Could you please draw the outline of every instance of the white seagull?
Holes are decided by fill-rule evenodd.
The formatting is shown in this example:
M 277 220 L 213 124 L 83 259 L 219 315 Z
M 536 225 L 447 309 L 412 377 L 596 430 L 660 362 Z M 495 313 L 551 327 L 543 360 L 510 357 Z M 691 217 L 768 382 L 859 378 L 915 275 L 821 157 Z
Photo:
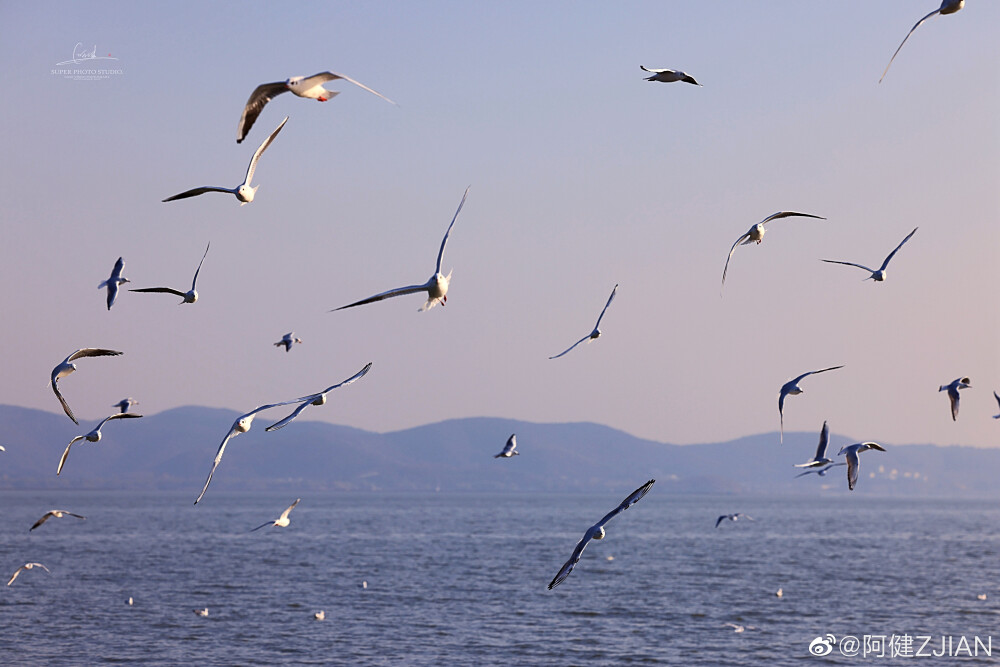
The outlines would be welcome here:
M 289 352 L 293 345 L 303 343 L 303 340 L 295 336 L 294 332 L 289 332 L 284 335 L 281 340 L 273 344 L 274 346 L 279 347 L 284 346 L 286 352 Z
M 583 537 L 576 546 L 571 557 L 562 567 L 555 577 L 548 585 L 549 590 L 554 588 L 567 578 L 581 558 L 582 553 L 589 542 L 593 539 L 601 540 L 605 537 L 605 524 L 641 499 L 649 490 L 656 480 L 652 478 L 632 493 L 616 508 L 602 518 L 599 522 L 588 529 Z
M 783 442 L 783 407 L 785 399 L 787 395 L 797 395 L 803 393 L 803 390 L 798 386 L 798 382 L 808 376 L 841 368 L 844 366 L 840 365 L 835 367 L 831 367 L 819 370 L 804 373 L 786 382 L 780 389 L 778 399 L 778 403 L 780 422 L 780 442 Z
M 141 288 L 137 289 L 131 289 L 129 290 L 135 292 L 156 293 L 169 293 L 180 297 L 184 300 L 179 304 L 194 303 L 198 300 L 198 294 L 196 290 L 196 283 L 202 265 L 210 247 L 209 243 L 196 271 L 193 279 L 191 289 L 185 293 L 178 290 L 166 287 Z
M 825 420 L 822 427 L 818 446 L 814 458 L 809 462 L 802 464 L 794 464 L 794 467 L 807 468 L 815 468 L 822 467 L 833 462 L 833 460 L 826 457 L 826 452 L 828 445 L 828 439 L 829 435 L 827 423 Z
M 871 275 L 864 280 L 872 279 L 873 281 L 880 282 L 885 280 L 887 276 L 886 269 L 888 264 L 899 249 L 914 235 L 918 228 L 914 228 L 885 259 L 879 269 L 873 269 L 856 263 L 824 259 L 823 262 L 840 264 L 857 267 L 869 272 Z
M 1000 394 L 999 396 L 995 390 L 994 391 L 994 396 L 998 403 L 998 406 L 1000 406 Z M 992 416 L 995 419 L 1000 419 L 1000 414 Z M 0 447 L 0 450 L 2 450 L 2 447 Z
M 737 246 L 741 244 L 746 245 L 752 242 L 760 244 L 766 231 L 764 224 L 772 220 L 789 217 L 805 217 L 824 220 L 827 218 L 810 214 L 786 211 L 782 211 L 771 215 L 753 226 L 745 233 L 736 240 L 732 247 L 727 259 L 722 276 L 722 287 L 724 287 L 729 262 Z
M 326 611 L 322 610 L 314 613 L 314 619 L 320 621 L 325 620 L 325 612 Z
M 874 442 L 866 442 L 846 446 L 841 449 L 838 455 L 846 455 L 847 470 L 849 490 L 853 490 L 857 482 L 860 469 L 859 453 L 871 449 L 885 452 L 885 448 Z
M 971 388 L 971 381 L 969 377 L 964 377 L 957 379 L 946 385 L 941 385 L 938 391 L 947 391 L 950 402 L 952 418 L 956 422 L 959 410 L 959 389 Z
M 110 420 L 128 418 L 141 418 L 143 415 L 132 413 L 117 413 L 103 419 L 93 430 L 86 434 L 74 437 L 67 446 L 62 455 L 57 470 L 57 475 L 59 475 L 66 461 L 73 444 L 81 440 L 85 440 L 91 442 L 98 442 L 102 439 L 101 427 Z
M 926 15 L 913 26 L 892 56 L 879 81 L 881 83 L 893 61 L 909 37 L 923 22 L 936 15 L 945 15 L 954 13 L 960 10 L 964 7 L 964 0 L 943 0 L 940 7 Z
M 743 513 L 733 513 L 735 514 L 720 515 L 717 519 L 715 526 L 717 529 L 721 522 L 725 520 L 736 521 L 740 518 L 743 518 L 751 521 L 755 521 L 752 517 Z
M 259 147 L 254 154 L 249 164 L 244 181 L 241 185 L 234 189 L 212 186 L 198 187 L 167 198 L 161 201 L 166 202 L 192 197 L 209 192 L 220 192 L 233 194 L 241 202 L 240 206 L 253 201 L 258 186 L 250 186 L 259 158 L 284 126 L 288 119 L 287 115 L 279 125 Z
M 108 349 L 94 348 L 84 348 L 77 350 L 69 356 L 52 370 L 50 378 L 50 384 L 56 396 L 59 400 L 66 414 L 74 423 L 79 424 L 67 402 L 61 394 L 58 388 L 58 380 L 72 373 L 77 370 L 77 366 L 71 362 L 80 358 L 102 356 L 119 356 L 124 353 Z
M 310 405 L 321 406 L 327 402 L 327 394 L 336 389 L 351 384 L 365 375 L 373 367 L 370 361 L 366 366 L 357 373 L 346 380 L 327 388 L 321 392 L 298 398 L 288 403 L 303 402 L 292 413 L 283 419 L 267 427 L 265 430 L 269 432 L 280 429 L 296 418 L 303 411 Z
M 599 317 L 592 332 L 572 345 L 567 349 L 559 354 L 548 358 L 551 359 L 555 359 L 563 356 L 569 352 L 581 343 L 588 341 L 595 340 L 601 336 L 601 332 L 599 328 L 600 323 L 606 311 L 615 297 L 618 285 L 616 284 L 606 303 L 606 304 Z
M 264 523 L 251 531 L 249 532 L 254 532 L 267 526 L 286 527 L 290 524 L 289 514 L 295 508 L 300 501 L 300 499 L 296 499 L 288 508 L 284 510 L 278 519 Z
M 420 292 L 428 292 L 428 299 L 420 311 L 428 310 L 439 303 L 446 305 L 447 297 L 451 276 L 451 272 L 446 276 L 442 275 L 441 270 L 443 254 L 451 230 L 466 200 L 469 188 L 467 188 L 442 241 L 437 259 L 435 274 L 422 285 L 413 285 L 390 290 L 356 302 L 331 310 L 330 312 L 367 304 L 393 297 Z
M 643 80 L 649 81 L 662 82 L 667 83 L 681 81 L 696 85 L 701 86 L 694 78 L 684 72 L 668 69 L 652 69 L 639 65 L 642 70 L 653 74 L 653 76 L 647 77 Z
M 68 515 L 85 521 L 86 517 L 64 510 L 50 510 L 35 522 L 29 530 L 30 532 L 37 528 L 47 521 L 50 518 L 62 518 Z
M 237 143 L 241 143 L 249 131 L 265 105 L 276 96 L 289 91 L 300 97 L 315 99 L 321 102 L 327 101 L 338 95 L 340 91 L 330 91 L 323 88 L 322 84 L 333 80 L 342 79 L 360 87 L 395 105 L 396 103 L 374 90 L 347 76 L 330 72 L 323 72 L 309 77 L 300 76 L 292 77 L 283 82 L 266 83 L 255 88 L 248 100 L 243 111 L 239 122 L 237 136 Z
M 196 609 L 192 612 L 201 617 L 206 617 L 210 614 L 207 607 L 203 609 Z
M 36 566 L 41 568 L 47 572 L 50 572 L 47 567 L 40 563 L 34 562 L 25 564 L 16 570 L 13 575 L 7 583 L 7 586 L 9 586 L 16 580 L 20 573 L 24 570 L 31 570 Z
M 117 407 L 121 413 L 127 413 L 131 406 L 139 404 L 138 401 L 130 397 L 128 397 L 111 406 L 112 407 Z
M 830 469 L 834 467 L 841 466 L 847 464 L 844 462 L 840 462 L 838 463 L 834 463 L 824 466 L 826 467 L 815 469 L 810 469 L 803 472 L 797 475 L 796 474 L 796 478 L 804 476 L 810 474 L 816 474 L 821 477 L 825 476 Z
M 107 289 L 107 309 L 111 309 L 116 299 L 120 285 L 130 282 L 129 279 L 122 277 L 123 265 L 123 258 L 119 257 L 113 268 L 112 272 L 109 278 L 98 285 L 98 289 Z
M 515 451 L 516 445 L 516 435 L 512 434 L 507 441 L 502 451 L 494 456 L 494 458 L 509 458 L 516 455 L 519 455 L 519 452 Z

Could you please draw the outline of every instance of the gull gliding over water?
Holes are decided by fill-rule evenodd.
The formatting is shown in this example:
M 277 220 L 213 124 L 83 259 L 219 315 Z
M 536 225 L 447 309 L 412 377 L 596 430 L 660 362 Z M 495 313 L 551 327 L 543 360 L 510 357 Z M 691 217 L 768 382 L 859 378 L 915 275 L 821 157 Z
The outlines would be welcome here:
M 396 103 L 374 90 L 347 76 L 330 72 L 323 72 L 309 77 L 300 76 L 292 77 L 283 82 L 266 83 L 255 88 L 248 100 L 242 113 L 238 126 L 237 143 L 241 143 L 266 104 L 277 95 L 290 91 L 297 96 L 324 102 L 339 94 L 339 91 L 329 91 L 322 87 L 323 83 L 333 80 L 342 79 L 358 86 L 395 105 Z
M 264 523 L 251 531 L 252 532 L 256 531 L 267 526 L 286 527 L 290 524 L 289 514 L 297 505 L 301 499 L 296 499 L 293 504 L 284 510 L 278 519 Z
M 612 519 L 640 500 L 649 490 L 656 480 L 652 478 L 632 493 L 616 508 L 602 518 L 599 522 L 588 529 L 583 537 L 576 546 L 571 557 L 562 567 L 555 577 L 548 585 L 549 590 L 554 588 L 567 578 L 581 558 L 581 554 L 592 539 L 600 540 L 605 537 L 605 525 Z
M 364 376 L 373 367 L 370 361 L 366 366 L 353 376 L 342 382 L 331 386 L 321 392 L 298 398 L 288 403 L 303 402 L 292 413 L 283 419 L 267 427 L 265 430 L 269 432 L 280 429 L 296 418 L 303 411 L 310 405 L 321 406 L 327 402 L 327 394 L 336 389 L 350 384 Z
M 258 161 L 261 156 L 284 126 L 288 119 L 287 115 L 279 125 L 259 147 L 254 154 L 248 166 L 244 182 L 236 188 L 232 189 L 214 186 L 205 186 L 192 189 L 167 198 L 161 201 L 167 202 L 196 196 L 209 192 L 220 192 L 233 194 L 241 202 L 240 206 L 253 201 L 258 186 L 250 186 Z
M 821 477 L 825 476 L 830 469 L 838 466 L 847 465 L 846 462 L 840 462 L 829 464 L 822 468 L 816 468 L 807 470 L 795 476 L 798 478 L 810 474 L 816 474 Z
M 696 85 L 701 86 L 694 78 L 684 72 L 670 69 L 651 69 L 641 65 L 639 68 L 654 75 L 644 79 L 647 81 L 651 81 L 668 83 L 681 81 Z
M 119 356 L 124 353 L 108 349 L 94 348 L 84 348 L 77 350 L 69 356 L 52 370 L 50 378 L 50 384 L 56 396 L 59 400 L 66 414 L 74 423 L 79 424 L 68 404 L 58 389 L 58 380 L 72 373 L 77 370 L 77 366 L 72 362 L 77 359 L 88 357 L 105 356 Z
M 46 572 L 50 572 L 47 567 L 40 563 L 36 562 L 32 562 L 30 563 L 26 563 L 16 570 L 11 578 L 7 583 L 7 586 L 10 586 L 17 578 L 22 571 L 27 570 L 31 570 L 35 567 L 39 567 L 46 571 Z
M 555 359 L 563 356 L 569 352 L 581 343 L 585 341 L 595 340 L 601 336 L 601 332 L 599 328 L 600 323 L 606 311 L 615 297 L 618 285 L 616 284 L 607 302 L 598 319 L 592 332 L 572 345 L 567 349 L 559 354 L 548 358 L 551 359 Z
M 794 467 L 813 468 L 824 466 L 833 462 L 833 460 L 826 457 L 826 452 L 828 445 L 829 433 L 827 423 L 828 422 L 824 421 L 821 431 L 820 437 L 816 453 L 812 460 L 803 464 L 794 464 Z
M 86 517 L 64 510 L 51 510 L 47 512 L 33 524 L 29 531 L 30 532 L 37 528 L 47 521 L 50 518 L 62 518 L 68 515 L 85 521 Z
M 856 263 L 824 259 L 823 262 L 840 264 L 857 267 L 869 272 L 871 275 L 864 280 L 872 279 L 877 282 L 884 281 L 887 276 L 886 269 L 888 264 L 899 249 L 914 235 L 918 228 L 914 228 L 884 260 L 880 268 L 876 270 Z
M 86 434 L 74 437 L 67 446 L 60 460 L 57 470 L 57 475 L 59 475 L 66 461 L 73 444 L 81 440 L 86 440 L 90 442 L 98 442 L 102 439 L 101 427 L 110 420 L 128 418 L 141 418 L 143 415 L 132 413 L 117 413 L 103 419 L 93 430 Z
M 780 422 L 780 442 L 783 442 L 783 406 L 786 395 L 797 395 L 803 393 L 803 390 L 798 386 L 798 382 L 808 376 L 842 368 L 843 364 L 835 367 L 831 367 L 819 370 L 804 373 L 790 380 L 783 385 L 779 392 L 778 403 Z
M 512 434 L 507 441 L 502 451 L 494 456 L 494 458 L 509 458 L 516 455 L 519 455 L 519 452 L 515 451 L 516 445 L 516 435 Z
M 116 300 L 120 285 L 130 282 L 129 279 L 122 277 L 123 265 L 123 258 L 119 257 L 113 268 L 112 272 L 109 278 L 98 285 L 99 289 L 107 288 L 107 307 L 109 311 Z
M 191 288 L 188 292 L 184 292 L 166 287 L 160 287 L 133 289 L 129 290 L 134 292 L 157 293 L 169 293 L 180 297 L 184 300 L 179 304 L 194 303 L 198 300 L 198 294 L 196 290 L 196 284 L 199 273 L 210 246 L 209 243 L 196 271 L 193 279 Z
M 888 71 L 894 59 L 910 36 L 922 23 L 938 14 L 943 15 L 951 14 L 961 10 L 964 6 L 964 0 L 943 0 L 940 7 L 926 15 L 913 26 L 892 56 L 879 81 L 881 83 Z
M 772 220 L 790 217 L 805 217 L 824 220 L 827 218 L 815 215 L 795 212 L 782 211 L 771 215 L 753 226 L 745 233 L 736 240 L 732 247 L 726 262 L 722 276 L 722 287 L 724 287 L 729 262 L 736 248 L 739 244 L 746 245 L 754 242 L 760 244 L 766 231 L 764 224 Z
M 963 377 L 955 380 L 948 384 L 939 387 L 939 391 L 947 391 L 950 402 L 951 410 L 953 421 L 957 421 L 957 417 L 959 410 L 959 389 L 971 388 L 971 381 L 969 377 Z
M 887 451 L 883 447 L 874 442 L 867 442 L 844 446 L 837 455 L 846 455 L 847 470 L 849 490 L 853 490 L 858 480 L 860 468 L 860 461 L 859 456 L 860 452 L 866 451 L 872 449 L 884 452 Z
M 720 515 L 717 519 L 715 526 L 717 529 L 720 523 L 725 520 L 736 521 L 741 518 L 744 518 L 751 521 L 755 520 L 750 516 L 742 513 L 733 513 L 735 514 Z
M 428 310 L 438 303 L 446 305 L 448 288 L 450 284 L 451 272 L 446 276 L 442 275 L 441 271 L 443 255 L 448 238 L 457 218 L 465 203 L 469 188 L 467 188 L 451 222 L 442 240 L 437 259 L 435 273 L 428 281 L 421 285 L 414 285 L 393 289 L 330 311 L 330 312 L 367 304 L 393 297 L 425 291 L 428 293 L 428 299 L 420 311 Z

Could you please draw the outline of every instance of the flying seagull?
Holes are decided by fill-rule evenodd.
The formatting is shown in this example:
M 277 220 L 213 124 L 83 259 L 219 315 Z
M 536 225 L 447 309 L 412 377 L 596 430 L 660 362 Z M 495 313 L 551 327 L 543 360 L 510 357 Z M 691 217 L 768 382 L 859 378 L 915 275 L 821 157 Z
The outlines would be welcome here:
M 924 22 L 930 18 L 938 14 L 943 15 L 952 14 L 960 10 L 964 7 L 964 0 L 943 0 L 939 9 L 932 11 L 921 19 L 913 26 L 892 56 L 879 81 L 881 83 L 893 61 L 911 34 Z
M 289 514 L 297 505 L 300 501 L 300 499 L 296 499 L 293 504 L 283 511 L 279 518 L 273 521 L 266 522 L 249 532 L 253 532 L 267 526 L 287 527 L 290 523 Z
M 117 407 L 121 413 L 127 413 L 131 406 L 139 404 L 138 401 L 130 397 L 128 397 L 111 406 L 112 407 Z
M 649 490 L 656 480 L 652 478 L 632 493 L 616 508 L 602 518 L 599 522 L 588 529 L 583 537 L 576 546 L 571 557 L 562 567 L 555 577 L 548 585 L 549 590 L 553 589 L 569 576 L 576 564 L 580 561 L 581 555 L 588 543 L 593 539 L 601 540 L 605 537 L 605 526 L 609 521 L 641 499 Z
M 887 276 L 886 269 L 888 264 L 899 249 L 914 235 L 918 228 L 914 228 L 884 260 L 880 268 L 876 270 L 856 263 L 842 261 L 830 260 L 825 259 L 820 261 L 857 267 L 869 272 L 871 275 L 864 280 L 872 279 L 877 282 L 884 281 Z
M 1000 406 L 1000 394 L 999 396 L 995 390 L 994 391 L 994 396 L 998 403 L 998 406 Z M 995 419 L 1000 419 L 1000 414 L 992 416 Z
M 822 427 L 818 446 L 814 458 L 809 462 L 802 464 L 794 464 L 794 467 L 807 468 L 813 468 L 822 467 L 833 462 L 833 460 L 826 457 L 826 452 L 828 444 L 829 433 L 827 423 L 825 420 Z
M 446 276 L 442 275 L 441 270 L 443 254 L 451 230 L 466 200 L 469 188 L 467 188 L 442 241 L 437 259 L 435 274 L 424 284 L 407 286 L 387 291 L 359 301 L 331 310 L 330 312 L 367 304 L 393 297 L 420 292 L 428 292 L 428 298 L 425 304 L 418 310 L 423 311 L 434 307 L 438 302 L 445 306 L 451 277 L 451 272 Z
M 289 332 L 284 335 L 281 340 L 273 344 L 274 346 L 279 347 L 284 346 L 286 352 L 289 352 L 293 345 L 297 343 L 302 344 L 303 340 L 295 336 L 294 332 Z
M 971 381 L 969 377 L 963 377 L 955 380 L 948 384 L 939 387 L 939 391 L 947 391 L 950 402 L 952 418 L 956 422 L 959 410 L 959 389 L 971 388 Z
M 592 332 L 572 345 L 567 349 L 559 354 L 548 358 L 551 359 L 555 359 L 563 356 L 569 352 L 581 343 L 585 341 L 595 340 L 601 336 L 601 332 L 599 328 L 600 323 L 607 309 L 615 297 L 618 285 L 616 284 L 607 302 L 598 319 Z
M 841 368 L 844 366 L 840 365 L 835 367 L 831 367 L 819 370 L 804 373 L 790 380 L 783 385 L 779 392 L 778 403 L 780 422 L 780 442 L 783 442 L 783 407 L 785 399 L 787 395 L 797 395 L 803 393 L 803 390 L 798 386 L 798 382 L 807 376 Z
M 844 462 L 840 462 L 838 463 L 833 463 L 817 469 L 815 468 L 807 470 L 797 475 L 796 474 L 796 478 L 804 476 L 810 474 L 816 474 L 821 477 L 825 476 L 830 469 L 834 467 L 841 466 L 847 464 Z
M 141 418 L 143 415 L 132 413 L 117 413 L 103 419 L 93 430 L 86 434 L 74 437 L 67 446 L 62 455 L 57 470 L 57 475 L 59 475 L 68 457 L 72 445 L 78 441 L 82 440 L 86 440 L 90 442 L 98 442 L 102 439 L 101 427 L 110 420 L 128 418 Z
M 327 402 L 327 394 L 333 390 L 350 384 L 364 376 L 373 367 L 370 361 L 366 366 L 357 373 L 346 380 L 327 388 L 321 392 L 296 399 L 289 403 L 302 402 L 292 413 L 283 419 L 267 427 L 265 430 L 269 432 L 280 429 L 296 418 L 303 411 L 310 405 L 321 406 Z
M 720 523 L 725 520 L 736 521 L 740 518 L 744 518 L 751 521 L 755 521 L 751 516 L 741 513 L 732 514 L 720 515 L 717 519 L 715 526 L 717 529 Z
M 68 515 L 85 521 L 86 517 L 64 510 L 50 510 L 35 522 L 29 530 L 30 532 L 37 528 L 47 521 L 50 518 L 62 518 Z
M 50 384 L 56 396 L 59 400 L 66 414 L 74 423 L 79 424 L 68 404 L 58 389 L 58 380 L 72 373 L 77 370 L 77 366 L 72 362 L 77 359 L 86 357 L 107 356 L 119 356 L 124 353 L 108 349 L 94 348 L 84 348 L 77 350 L 69 356 L 52 370 L 50 378 Z
M 512 434 L 507 441 L 502 451 L 494 456 L 494 458 L 509 458 L 513 456 L 519 455 L 519 452 L 515 451 L 516 445 L 516 435 Z
M 654 75 L 643 79 L 647 81 L 651 81 L 668 83 L 681 81 L 696 85 L 701 86 L 694 78 L 684 72 L 668 69 L 651 69 L 644 66 L 640 65 L 641 69 Z
M 853 490 L 858 480 L 860 466 L 859 453 L 871 449 L 885 452 L 885 448 L 874 442 L 867 442 L 844 446 L 837 455 L 846 455 L 847 470 L 849 490 Z
M 157 287 L 149 288 L 131 289 L 129 290 L 135 292 L 156 293 L 169 293 L 180 297 L 184 300 L 179 304 L 190 303 L 195 303 L 198 298 L 198 294 L 196 290 L 196 284 L 199 273 L 210 246 L 209 243 L 196 271 L 193 279 L 191 289 L 187 292 L 182 292 L 178 290 L 166 287 Z
M 109 278 L 98 285 L 98 289 L 107 289 L 107 309 L 111 309 L 116 299 L 120 285 L 130 282 L 129 279 L 122 277 L 123 265 L 123 258 L 119 257 L 113 268 L 112 272 Z
M 323 72 L 309 77 L 298 76 L 290 78 L 283 82 L 266 83 L 255 88 L 248 100 L 243 111 L 239 122 L 237 136 L 237 143 L 241 143 L 249 131 L 266 104 L 276 96 L 288 91 L 300 97 L 315 99 L 321 102 L 327 101 L 338 95 L 340 91 L 329 91 L 322 87 L 323 82 L 342 79 L 358 86 L 395 105 L 396 103 L 374 90 L 347 76 L 330 72 Z
M 746 245 L 752 242 L 760 244 L 766 231 L 764 224 L 772 220 L 789 217 L 805 217 L 824 220 L 827 218 L 810 214 L 786 211 L 782 211 L 771 215 L 753 226 L 745 233 L 736 240 L 732 247 L 726 262 L 722 278 L 722 287 L 724 287 L 729 262 L 737 246 L 741 244 Z
M 36 566 L 41 568 L 47 572 L 50 572 L 47 567 L 40 563 L 34 562 L 25 564 L 16 570 L 13 575 L 7 583 L 7 586 L 9 586 L 16 580 L 20 573 L 24 570 L 31 570 Z
M 235 189 L 211 186 L 198 187 L 167 198 L 161 201 L 166 202 L 197 196 L 209 192 L 220 192 L 233 194 L 241 202 L 240 206 L 253 201 L 258 186 L 250 186 L 259 158 L 284 126 L 288 119 L 287 115 L 279 125 L 259 147 L 254 154 L 249 164 L 244 182 Z

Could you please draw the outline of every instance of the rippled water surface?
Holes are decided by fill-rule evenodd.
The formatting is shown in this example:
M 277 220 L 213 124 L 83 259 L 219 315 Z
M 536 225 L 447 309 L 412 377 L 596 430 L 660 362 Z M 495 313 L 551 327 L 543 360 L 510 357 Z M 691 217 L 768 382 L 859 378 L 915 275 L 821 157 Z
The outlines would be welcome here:
M 576 496 L 334 494 L 303 497 L 287 528 L 250 529 L 279 515 L 294 497 L 211 493 L 195 508 L 189 494 L 1 492 L 0 575 L 8 576 L 25 561 L 41 561 L 51 572 L 27 571 L 0 592 L 0 663 L 27 665 L 120 663 L 125 664 L 565 665 L 576 664 L 857 664 L 835 651 L 826 657 L 809 656 L 809 643 L 819 635 L 933 635 L 940 651 L 940 636 L 993 638 L 993 654 L 965 662 L 995 665 L 1000 658 L 1000 504 L 993 502 L 873 499 L 861 497 L 779 499 L 673 496 L 654 489 L 639 503 L 610 523 L 606 540 L 591 542 L 572 575 L 553 592 L 545 589 L 586 529 L 629 494 Z M 29 534 L 33 521 L 53 507 L 86 515 L 88 520 L 54 519 Z M 745 511 L 757 520 L 713 525 L 718 514 Z M 885 658 L 869 664 L 911 664 L 915 658 Z M 197 617 L 192 610 L 206 607 L 210 616 Z M 312 619 L 318 610 L 326 610 L 326 621 Z M 737 633 L 727 622 L 747 628 Z

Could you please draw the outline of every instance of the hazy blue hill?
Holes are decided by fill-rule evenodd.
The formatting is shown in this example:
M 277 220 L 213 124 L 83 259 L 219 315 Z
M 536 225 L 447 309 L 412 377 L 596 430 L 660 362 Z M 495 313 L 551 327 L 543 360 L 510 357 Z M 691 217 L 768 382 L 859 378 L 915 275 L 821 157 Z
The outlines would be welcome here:
M 608 427 L 591 423 L 541 424 L 496 418 L 457 419 L 384 434 L 301 419 L 272 434 L 263 430 L 295 406 L 258 415 L 250 432 L 231 439 L 212 488 L 236 490 L 277 489 L 301 490 L 468 491 L 627 491 L 649 478 L 656 478 L 663 492 L 756 494 L 775 493 L 847 493 L 845 468 L 839 467 L 822 479 L 812 475 L 797 480 L 792 465 L 810 459 L 815 450 L 818 433 L 788 433 L 782 446 L 775 433 L 752 435 L 731 442 L 680 446 L 641 439 Z M 133 420 L 105 424 L 101 443 L 77 442 L 60 478 L 54 474 L 60 455 L 71 438 L 91 430 L 94 421 L 75 426 L 62 414 L 0 405 L 6 453 L 0 454 L 0 484 L 7 488 L 191 488 L 193 500 L 204 481 L 219 445 L 239 413 L 223 409 L 183 407 Z M 1000 468 L 1000 450 L 888 443 L 886 453 L 872 452 L 862 455 L 862 478 L 854 494 L 1000 497 L 994 478 Z M 520 455 L 511 459 L 493 459 L 511 433 L 517 433 Z M 834 454 L 848 439 L 833 434 L 830 448 Z

